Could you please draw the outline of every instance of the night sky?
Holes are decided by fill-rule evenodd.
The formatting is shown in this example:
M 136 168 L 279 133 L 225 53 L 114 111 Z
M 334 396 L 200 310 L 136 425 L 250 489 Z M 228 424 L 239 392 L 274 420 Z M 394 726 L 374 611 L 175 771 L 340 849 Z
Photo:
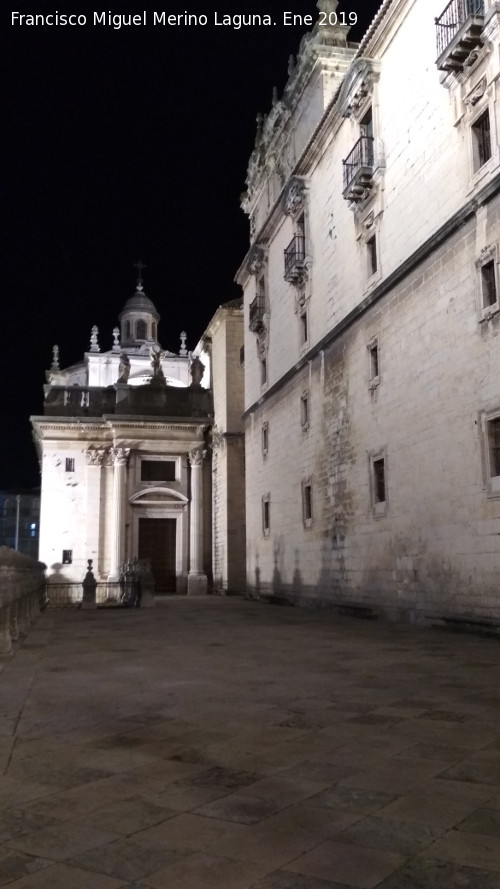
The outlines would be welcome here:
M 316 16 L 315 0 L 289 0 L 282 6 L 191 4 L 154 8 L 171 13 L 207 14 L 209 26 L 110 28 L 92 25 L 93 12 L 101 6 L 82 0 L 78 6 L 34 1 L 33 7 L 22 3 L 1 12 L 4 70 L 4 145 L 7 151 L 2 198 L 4 221 L 2 350 L 5 423 L 1 438 L 0 490 L 39 485 L 38 467 L 28 416 L 42 413 L 44 373 L 51 363 L 53 344 L 59 344 L 61 368 L 80 360 L 88 348 L 92 324 L 98 324 L 101 351 L 111 349 L 113 328 L 126 299 L 134 293 L 136 260 L 143 259 L 145 289 L 161 315 L 159 338 L 165 348 L 178 352 L 180 330 L 188 331 L 188 348 L 193 349 L 219 304 L 238 296 L 241 290 L 232 282 L 248 246 L 248 221 L 238 206 L 256 133 L 256 114 L 270 111 L 273 86 L 281 93 L 287 79 L 288 56 L 296 53 L 305 28 L 282 26 L 282 11 Z M 11 26 L 11 9 L 24 14 L 85 13 L 88 24 L 82 27 Z M 215 27 L 212 23 L 214 12 L 274 14 L 280 24 L 274 27 Z M 358 13 L 358 25 L 350 31 L 349 40 L 359 40 L 380 4 L 379 0 L 341 0 L 338 11 Z M 111 9 L 112 14 L 141 13 L 140 7 L 125 3 Z

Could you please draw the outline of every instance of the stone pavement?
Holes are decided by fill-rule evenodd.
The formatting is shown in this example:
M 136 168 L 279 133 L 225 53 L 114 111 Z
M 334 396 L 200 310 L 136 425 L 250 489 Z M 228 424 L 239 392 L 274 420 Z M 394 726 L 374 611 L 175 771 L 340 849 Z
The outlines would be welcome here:
M 431 630 L 380 624 L 230 598 L 171 598 L 151 611 L 116 610 L 45 612 L 12 658 L 4 660 L 0 681 L 0 885 L 17 889 L 381 889 L 500 889 L 500 641 Z

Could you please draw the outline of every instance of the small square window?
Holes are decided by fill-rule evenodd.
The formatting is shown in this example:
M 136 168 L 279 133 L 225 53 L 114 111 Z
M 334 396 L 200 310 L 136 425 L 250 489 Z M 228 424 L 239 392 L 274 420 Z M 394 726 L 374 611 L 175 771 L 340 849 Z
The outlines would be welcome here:
M 492 258 L 491 260 L 482 265 L 480 269 L 481 281 L 482 308 L 487 309 L 496 304 L 498 300 L 495 266 L 495 262 Z
M 313 512 L 312 489 L 312 484 L 309 480 L 302 483 L 302 502 L 303 522 L 305 527 L 307 528 L 312 526 Z
M 491 131 L 489 110 L 487 108 L 474 122 L 471 127 L 473 155 L 473 166 L 474 172 L 478 171 L 492 156 L 491 141 Z
M 267 421 L 262 426 L 261 435 L 262 433 L 261 443 L 262 441 L 262 454 L 265 458 L 267 456 L 269 447 L 269 427 Z
M 262 520 L 263 536 L 269 536 L 270 532 L 270 495 L 268 494 L 262 498 Z
M 304 392 L 301 397 L 300 404 L 300 413 L 301 425 L 304 430 L 307 430 L 309 426 L 309 396 L 308 392 Z
M 72 564 L 73 558 L 73 551 L 71 550 L 63 550 L 62 553 L 62 563 L 63 565 Z
M 376 236 L 374 234 L 366 243 L 367 250 L 368 266 L 368 274 L 370 277 L 376 273 L 378 269 L 377 246 L 376 240 Z
M 75 470 L 75 458 L 66 458 L 65 461 L 65 471 L 68 472 L 74 472 Z

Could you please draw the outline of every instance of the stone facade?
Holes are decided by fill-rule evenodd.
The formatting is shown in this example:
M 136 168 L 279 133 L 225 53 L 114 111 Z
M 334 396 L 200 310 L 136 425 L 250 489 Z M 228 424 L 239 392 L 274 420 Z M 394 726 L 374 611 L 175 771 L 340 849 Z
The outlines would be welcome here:
M 360 46 L 349 44 L 346 29 L 339 28 L 324 60 L 325 36 L 318 27 L 303 41 L 297 67 L 305 53 L 315 59 L 298 85 L 292 75 L 285 91 L 287 111 L 273 123 L 274 140 L 296 120 L 311 88 L 329 73 L 333 99 L 311 120 L 303 152 L 296 157 L 266 213 L 262 210 L 279 153 L 258 131 L 243 207 L 252 221 L 250 250 L 237 275 L 245 293 L 247 585 L 257 594 L 330 604 L 414 620 L 461 617 L 489 620 L 498 616 L 497 580 L 500 564 L 500 357 L 496 344 L 499 322 L 500 156 L 498 146 L 499 14 L 495 3 L 480 4 L 443 42 L 444 7 L 438 0 L 385 0 Z
M 159 313 L 144 292 L 140 274 L 136 291 L 120 314 L 121 329 L 114 329 L 112 350 L 100 352 L 97 327 L 92 329 L 90 347 L 82 362 L 62 370 L 59 366 L 59 350 L 55 346 L 52 366 L 46 376 L 44 415 L 31 418 L 42 471 L 40 557 L 47 565 L 51 604 L 59 606 L 81 601 L 83 578 L 91 559 L 99 604 L 118 595 L 126 567 L 138 561 L 151 566 L 158 593 L 205 593 L 213 588 L 213 557 L 216 564 L 215 590 L 241 592 L 244 577 L 243 389 L 241 360 L 243 312 L 235 303 L 221 306 L 194 352 L 188 354 L 184 331 L 178 356 L 161 349 L 158 338 Z M 225 456 L 214 461 L 214 489 L 212 493 L 212 454 L 222 435 Z M 212 557 L 212 529 L 215 542 Z
M 113 330 L 114 344 L 109 352 L 100 352 L 97 327 L 92 330 L 90 348 L 82 363 L 61 371 L 56 347 L 53 364 L 46 377 L 44 416 L 31 418 L 40 458 L 42 480 L 41 503 L 40 557 L 48 566 L 48 584 L 81 584 L 90 558 L 97 581 L 119 582 L 127 563 L 136 559 L 149 562 L 155 575 L 157 592 L 206 592 L 211 581 L 210 458 L 207 444 L 213 413 L 211 388 L 203 379 L 204 366 L 187 353 L 183 332 L 179 356 L 162 350 L 157 338 L 159 313 L 144 292 L 140 274 L 135 295 L 128 300 L 120 316 L 121 328 Z M 78 585 L 71 595 L 82 596 Z

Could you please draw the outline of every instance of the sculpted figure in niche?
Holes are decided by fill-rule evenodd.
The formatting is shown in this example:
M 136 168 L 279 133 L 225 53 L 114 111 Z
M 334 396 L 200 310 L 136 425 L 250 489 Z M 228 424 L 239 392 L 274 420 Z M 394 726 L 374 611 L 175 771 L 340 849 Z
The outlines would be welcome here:
M 130 373 L 130 361 L 128 357 L 125 353 L 120 354 L 120 359 L 118 371 L 118 383 L 127 383 Z

